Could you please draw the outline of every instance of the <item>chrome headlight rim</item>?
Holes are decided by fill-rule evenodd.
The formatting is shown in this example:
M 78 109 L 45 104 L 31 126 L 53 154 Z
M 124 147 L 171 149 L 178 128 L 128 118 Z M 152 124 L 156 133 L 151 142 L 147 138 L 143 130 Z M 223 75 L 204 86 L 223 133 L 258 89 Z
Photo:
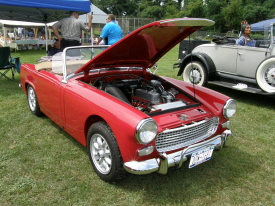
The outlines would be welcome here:
M 223 116 L 227 119 L 232 118 L 236 112 L 236 108 L 237 104 L 235 100 L 233 99 L 228 99 L 225 104 L 223 110 Z
M 155 120 L 151 118 L 146 118 L 148 119 L 144 119 L 139 122 L 136 128 L 135 136 L 137 140 L 139 143 L 144 145 L 148 144 L 154 140 L 156 138 L 158 129 Z M 152 126 L 154 127 L 154 131 L 150 131 L 152 132 L 151 133 L 147 133 L 147 136 L 144 138 L 145 131 L 146 133 L 147 131 L 145 130 L 146 131 L 143 130 L 147 127 L 150 128 L 150 126 Z M 148 131 L 150 132 L 149 130 Z

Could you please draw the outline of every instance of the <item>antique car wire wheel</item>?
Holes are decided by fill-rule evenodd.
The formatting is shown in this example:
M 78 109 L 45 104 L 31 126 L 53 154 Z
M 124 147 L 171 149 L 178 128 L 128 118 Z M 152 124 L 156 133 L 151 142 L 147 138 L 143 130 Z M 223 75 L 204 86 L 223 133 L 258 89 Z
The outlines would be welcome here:
M 27 88 L 27 98 L 29 107 L 32 113 L 37 116 L 41 115 L 40 107 L 38 102 L 36 94 L 33 87 L 29 85 Z
M 275 58 L 270 58 L 265 61 L 261 63 L 257 70 L 256 75 L 256 80 L 260 88 L 266 92 L 270 93 L 275 92 Z
M 92 125 L 88 131 L 87 146 L 88 151 L 90 160 L 93 167 L 98 176 L 103 180 L 107 182 L 115 182 L 120 179 L 124 178 L 126 172 L 123 168 L 123 163 L 118 145 L 110 127 L 104 122 L 97 122 Z
M 183 80 L 187 82 L 193 83 L 201 86 L 205 86 L 207 82 L 207 76 L 206 71 L 203 65 L 199 62 L 195 61 L 196 62 L 192 62 L 188 63 L 184 69 L 183 74 Z

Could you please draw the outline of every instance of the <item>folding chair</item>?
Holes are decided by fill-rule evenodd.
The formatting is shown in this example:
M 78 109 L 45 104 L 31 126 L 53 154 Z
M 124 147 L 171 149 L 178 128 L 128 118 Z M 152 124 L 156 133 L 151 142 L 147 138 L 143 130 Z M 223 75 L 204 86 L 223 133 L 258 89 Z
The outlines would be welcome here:
M 20 72 L 20 57 L 16 57 L 16 58 L 11 57 L 10 51 L 10 47 L 0 47 L 0 75 L 0 79 L 4 77 L 10 80 L 14 80 L 14 73 L 16 70 L 19 74 Z M 12 79 L 10 78 L 6 75 L 10 70 L 12 73 Z M 1 71 L 2 69 L 3 71 L 2 73 Z

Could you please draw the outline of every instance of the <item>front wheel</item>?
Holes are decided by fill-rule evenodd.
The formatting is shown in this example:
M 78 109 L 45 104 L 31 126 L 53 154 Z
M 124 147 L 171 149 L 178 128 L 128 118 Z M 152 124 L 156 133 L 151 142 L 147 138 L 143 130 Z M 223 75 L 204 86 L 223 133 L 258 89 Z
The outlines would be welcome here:
M 266 92 L 271 93 L 275 92 L 275 58 L 271 58 L 261 63 L 257 70 L 256 75 L 256 80 L 260 88 Z
M 196 62 L 192 62 L 188 63 L 184 69 L 183 74 L 183 80 L 187 82 L 193 83 L 201 86 L 205 86 L 207 82 L 207 74 L 205 68 L 202 64 L 202 63 L 195 61 Z
M 91 126 L 88 132 L 87 141 L 87 147 L 90 160 L 93 167 L 98 176 L 103 180 L 107 182 L 115 182 L 125 177 L 125 171 L 123 168 L 123 162 L 121 156 L 120 151 L 115 138 L 111 130 L 108 125 L 104 122 L 97 122 Z
M 27 97 L 29 108 L 32 113 L 37 116 L 41 116 L 42 112 L 41 112 L 39 104 L 37 98 L 36 94 L 33 87 L 29 85 L 27 88 Z

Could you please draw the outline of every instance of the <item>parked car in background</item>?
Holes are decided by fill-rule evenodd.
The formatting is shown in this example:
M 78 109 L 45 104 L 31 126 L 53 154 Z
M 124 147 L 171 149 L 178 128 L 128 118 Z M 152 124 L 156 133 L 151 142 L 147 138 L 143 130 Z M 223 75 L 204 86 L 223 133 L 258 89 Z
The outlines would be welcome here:
M 200 45 L 194 48 L 190 53 L 185 55 L 179 62 L 179 67 L 178 76 L 182 76 L 183 80 L 187 82 L 192 82 L 196 84 L 204 86 L 209 83 L 243 91 L 267 95 L 275 95 L 275 53 L 274 30 L 274 23 L 272 23 L 267 27 L 265 27 L 264 38 L 256 40 L 256 47 L 252 47 L 236 45 L 235 42 L 236 38 L 231 38 L 221 37 L 215 38 L 214 43 Z
M 236 111 L 236 102 L 229 97 L 209 89 L 178 80 L 153 74 L 149 69 L 170 49 L 199 28 L 212 25 L 213 21 L 205 19 L 179 18 L 153 22 L 134 31 L 112 46 L 90 46 L 70 47 L 52 57 L 52 61 L 48 61 L 37 64 L 22 64 L 20 78 L 22 89 L 26 94 L 30 111 L 35 115 L 45 114 L 84 146 L 86 146 L 94 170 L 101 179 L 108 182 L 114 182 L 124 177 L 127 172 L 140 175 L 156 172 L 165 175 L 170 167 L 180 168 L 185 161 L 189 160 L 189 168 L 192 168 L 210 159 L 214 150 L 221 150 L 231 134 L 230 125 L 230 119 Z

